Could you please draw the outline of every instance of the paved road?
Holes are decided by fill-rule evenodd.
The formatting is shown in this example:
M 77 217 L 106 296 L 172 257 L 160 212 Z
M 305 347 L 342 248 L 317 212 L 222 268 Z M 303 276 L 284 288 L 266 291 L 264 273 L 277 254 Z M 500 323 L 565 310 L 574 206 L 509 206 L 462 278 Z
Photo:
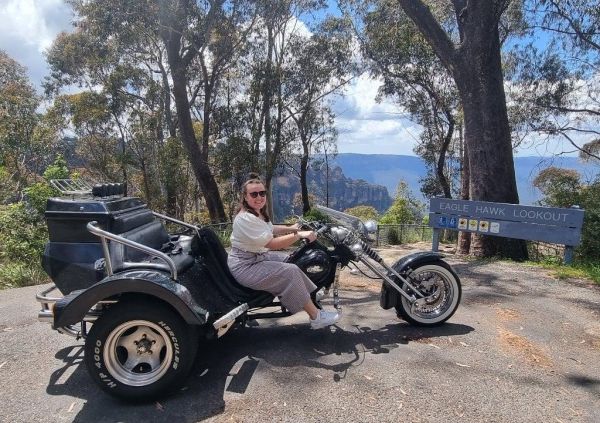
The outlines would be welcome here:
M 600 422 L 600 289 L 583 282 L 559 282 L 535 268 L 507 263 L 473 263 L 451 260 L 463 280 L 463 303 L 449 323 L 434 329 L 416 329 L 398 320 L 392 312 L 379 309 L 377 288 L 365 279 L 345 273 L 346 299 L 343 318 L 337 328 L 310 331 L 302 315 L 263 323 L 258 327 L 235 330 L 219 341 L 204 345 L 192 375 L 183 390 L 155 404 L 129 405 L 106 396 L 90 380 L 82 363 L 82 342 L 54 332 L 34 319 L 38 309 L 33 297 L 39 287 L 0 291 L 0 422 L 121 422 L 158 421 L 173 422 L 219 421 L 250 422 L 277 421 L 303 422 L 394 421 L 419 422 Z

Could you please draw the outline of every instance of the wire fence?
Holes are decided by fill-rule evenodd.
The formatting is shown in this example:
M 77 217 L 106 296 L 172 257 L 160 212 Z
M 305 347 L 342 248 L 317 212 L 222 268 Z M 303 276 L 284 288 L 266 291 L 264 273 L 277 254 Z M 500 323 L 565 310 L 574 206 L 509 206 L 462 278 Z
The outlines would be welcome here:
M 430 242 L 432 238 L 432 228 L 426 225 L 405 224 L 399 225 L 378 225 L 375 240 L 375 246 L 396 245 L 423 241 Z M 218 235 L 225 247 L 230 245 L 230 237 L 232 230 L 232 223 L 220 223 L 216 224 L 205 225 L 210 228 Z
M 431 242 L 433 232 L 432 228 L 426 225 L 410 224 L 400 224 L 396 225 L 378 225 L 376 235 L 374 242 L 374 247 L 380 247 L 421 242 Z M 545 261 L 561 261 L 564 255 L 564 246 L 539 242 L 530 242 L 527 243 L 530 260 L 538 262 Z M 232 223 L 228 222 L 226 223 L 212 224 L 208 225 L 218 236 L 225 248 L 230 246 L 230 237 L 232 230 Z M 457 231 L 444 230 L 441 234 L 441 240 L 444 242 L 455 242 L 458 235 Z
M 425 241 L 432 241 L 432 228 L 426 225 L 410 224 L 399 224 L 397 225 L 378 225 L 376 235 L 375 246 L 395 245 Z

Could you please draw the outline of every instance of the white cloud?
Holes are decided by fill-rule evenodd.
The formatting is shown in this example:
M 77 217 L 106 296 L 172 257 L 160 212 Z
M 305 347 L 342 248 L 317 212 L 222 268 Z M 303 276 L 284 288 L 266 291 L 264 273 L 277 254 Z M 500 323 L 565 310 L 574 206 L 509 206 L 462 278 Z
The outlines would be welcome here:
M 42 53 L 49 47 L 58 33 L 71 28 L 70 23 L 72 15 L 70 7 L 65 4 L 63 0 L 3 0 L 0 6 L 0 21 L 4 25 L 0 37 L 0 49 L 4 50 L 13 58 L 28 68 L 30 77 L 34 84 L 39 85 L 47 72 L 47 66 Z
M 339 133 L 338 140 L 338 151 L 343 153 L 392 154 L 414 155 L 413 148 L 417 143 L 421 128 L 409 120 L 399 106 L 386 99 L 381 102 L 376 101 L 378 90 L 383 82 L 363 74 L 358 78 L 347 88 L 343 97 L 339 97 L 333 106 L 337 115 L 336 120 L 336 127 Z

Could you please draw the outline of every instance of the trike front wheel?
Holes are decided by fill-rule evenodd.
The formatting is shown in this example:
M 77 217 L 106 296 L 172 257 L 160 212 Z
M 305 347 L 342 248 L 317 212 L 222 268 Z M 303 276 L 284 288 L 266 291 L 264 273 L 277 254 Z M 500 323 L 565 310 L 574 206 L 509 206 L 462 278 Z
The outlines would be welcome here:
M 433 326 L 440 325 L 451 317 L 457 309 L 460 302 L 462 291 L 459 278 L 449 265 L 442 261 L 417 266 L 410 274 L 410 282 L 426 297 L 413 305 L 405 298 L 401 296 L 396 305 L 397 316 L 411 324 L 419 326 Z M 405 283 L 402 288 L 406 291 L 411 292 L 410 288 Z

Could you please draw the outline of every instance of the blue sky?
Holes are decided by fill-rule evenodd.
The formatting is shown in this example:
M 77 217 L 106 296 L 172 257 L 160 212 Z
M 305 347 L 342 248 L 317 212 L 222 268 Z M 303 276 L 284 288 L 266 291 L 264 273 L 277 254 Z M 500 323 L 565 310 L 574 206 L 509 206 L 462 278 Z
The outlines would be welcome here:
M 412 151 L 418 140 L 420 128 L 404 117 L 401 108 L 387 101 L 376 103 L 375 98 L 380 83 L 364 74 L 351 84 L 343 97 L 338 96 L 334 101 L 334 110 L 337 116 L 336 125 L 339 134 L 337 150 L 341 153 L 388 154 L 398 154 L 415 155 Z M 62 0 L 0 0 L 0 21 L 3 25 L 0 35 L 0 48 L 23 65 L 27 67 L 31 81 L 39 88 L 44 77 L 48 72 L 43 53 L 50 45 L 59 32 L 71 30 L 72 11 Z M 567 148 L 556 143 L 551 149 L 546 146 L 522 149 L 516 154 L 522 156 L 547 156 Z

